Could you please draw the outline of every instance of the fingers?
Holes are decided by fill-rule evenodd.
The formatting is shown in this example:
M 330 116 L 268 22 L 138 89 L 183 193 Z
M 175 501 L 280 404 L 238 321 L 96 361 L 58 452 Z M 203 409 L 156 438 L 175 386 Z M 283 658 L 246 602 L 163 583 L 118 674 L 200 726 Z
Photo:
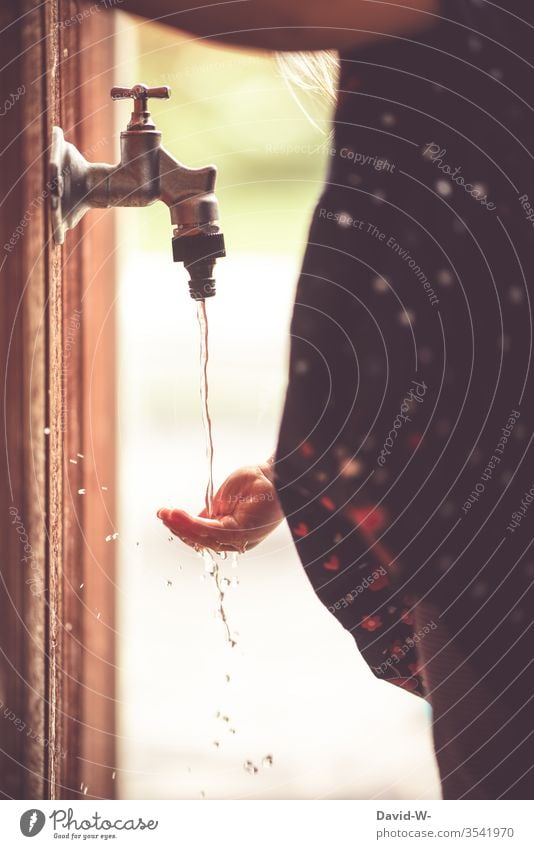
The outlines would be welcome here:
M 181 510 L 164 508 L 158 511 L 158 517 L 162 520 L 166 527 L 188 544 L 194 547 L 209 548 L 216 551 L 233 551 L 242 548 L 242 536 L 226 517 L 222 520 L 216 519 L 210 519 L 200 516 L 195 517 Z

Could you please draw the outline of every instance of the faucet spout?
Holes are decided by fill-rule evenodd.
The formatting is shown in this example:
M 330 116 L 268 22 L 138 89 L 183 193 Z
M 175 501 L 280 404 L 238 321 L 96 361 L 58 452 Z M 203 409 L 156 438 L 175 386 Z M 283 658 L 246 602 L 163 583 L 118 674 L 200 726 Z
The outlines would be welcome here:
M 196 300 L 203 300 L 214 295 L 216 291 L 213 271 L 216 258 L 225 257 L 224 238 L 219 226 L 219 205 L 214 191 L 216 176 L 215 165 L 192 170 L 176 160 L 162 148 L 160 152 L 160 172 L 161 200 L 168 205 L 174 230 L 172 244 L 174 261 L 183 262 L 190 276 L 189 287 L 191 297 Z

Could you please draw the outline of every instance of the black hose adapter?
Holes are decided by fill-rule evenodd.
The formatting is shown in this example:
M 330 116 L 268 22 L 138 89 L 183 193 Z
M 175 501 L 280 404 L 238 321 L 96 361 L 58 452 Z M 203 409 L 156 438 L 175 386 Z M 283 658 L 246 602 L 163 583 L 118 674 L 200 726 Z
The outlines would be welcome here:
M 189 289 L 191 297 L 196 300 L 201 300 L 214 296 L 216 292 L 213 271 L 216 259 L 226 256 L 223 234 L 219 232 L 210 234 L 204 233 L 198 233 L 194 235 L 182 235 L 174 236 L 172 240 L 173 257 L 175 262 L 183 262 L 190 276 Z

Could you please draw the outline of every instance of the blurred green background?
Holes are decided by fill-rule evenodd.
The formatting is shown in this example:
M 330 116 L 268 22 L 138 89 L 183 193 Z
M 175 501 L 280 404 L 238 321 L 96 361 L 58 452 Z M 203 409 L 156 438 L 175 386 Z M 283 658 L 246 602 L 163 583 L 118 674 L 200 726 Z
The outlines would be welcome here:
M 138 78 L 149 85 L 168 85 L 171 89 L 171 101 L 152 101 L 152 108 L 158 128 L 163 132 L 164 145 L 186 165 L 196 168 L 213 162 L 219 169 L 217 194 L 220 200 L 225 235 L 230 250 L 250 252 L 275 243 L 278 253 L 294 253 L 299 251 L 306 234 L 307 214 L 319 194 L 324 173 L 331 107 L 326 97 L 291 87 L 285 82 L 273 55 L 253 53 L 192 41 L 178 43 L 176 31 L 160 25 L 138 27 Z M 168 224 L 168 211 L 159 204 L 148 225 L 148 248 L 159 244 Z M 314 124 L 305 116 L 303 109 L 309 114 Z

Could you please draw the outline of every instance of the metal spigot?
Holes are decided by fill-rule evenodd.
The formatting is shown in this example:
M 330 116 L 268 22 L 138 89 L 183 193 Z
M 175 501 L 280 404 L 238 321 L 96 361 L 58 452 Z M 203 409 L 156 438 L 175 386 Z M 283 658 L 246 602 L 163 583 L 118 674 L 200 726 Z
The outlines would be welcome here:
M 172 244 L 173 260 L 183 262 L 190 275 L 190 294 L 196 300 L 215 295 L 213 270 L 216 259 L 225 256 L 224 238 L 219 226 L 219 210 L 215 192 L 216 166 L 193 169 L 188 168 L 169 154 L 161 144 L 161 135 L 152 121 L 148 107 L 148 98 L 169 98 L 170 90 L 166 87 L 149 88 L 141 83 L 131 88 L 115 87 L 111 90 L 111 99 L 133 98 L 134 106 L 127 128 L 120 136 L 121 159 L 118 165 L 88 162 L 74 145 L 66 141 L 60 127 L 53 127 L 50 163 L 50 194 L 53 233 L 56 243 L 62 244 L 67 230 L 73 228 L 89 209 L 122 206 L 143 207 L 160 200 L 168 206 L 174 227 Z
M 170 88 L 166 86 L 150 88 L 142 84 L 137 84 L 133 88 L 113 87 L 110 93 L 113 100 L 132 98 L 134 101 L 134 109 L 131 115 L 131 119 L 127 126 L 127 131 L 136 130 L 142 130 L 146 129 L 155 130 L 155 125 L 150 121 L 151 116 L 148 110 L 148 98 L 170 99 Z

